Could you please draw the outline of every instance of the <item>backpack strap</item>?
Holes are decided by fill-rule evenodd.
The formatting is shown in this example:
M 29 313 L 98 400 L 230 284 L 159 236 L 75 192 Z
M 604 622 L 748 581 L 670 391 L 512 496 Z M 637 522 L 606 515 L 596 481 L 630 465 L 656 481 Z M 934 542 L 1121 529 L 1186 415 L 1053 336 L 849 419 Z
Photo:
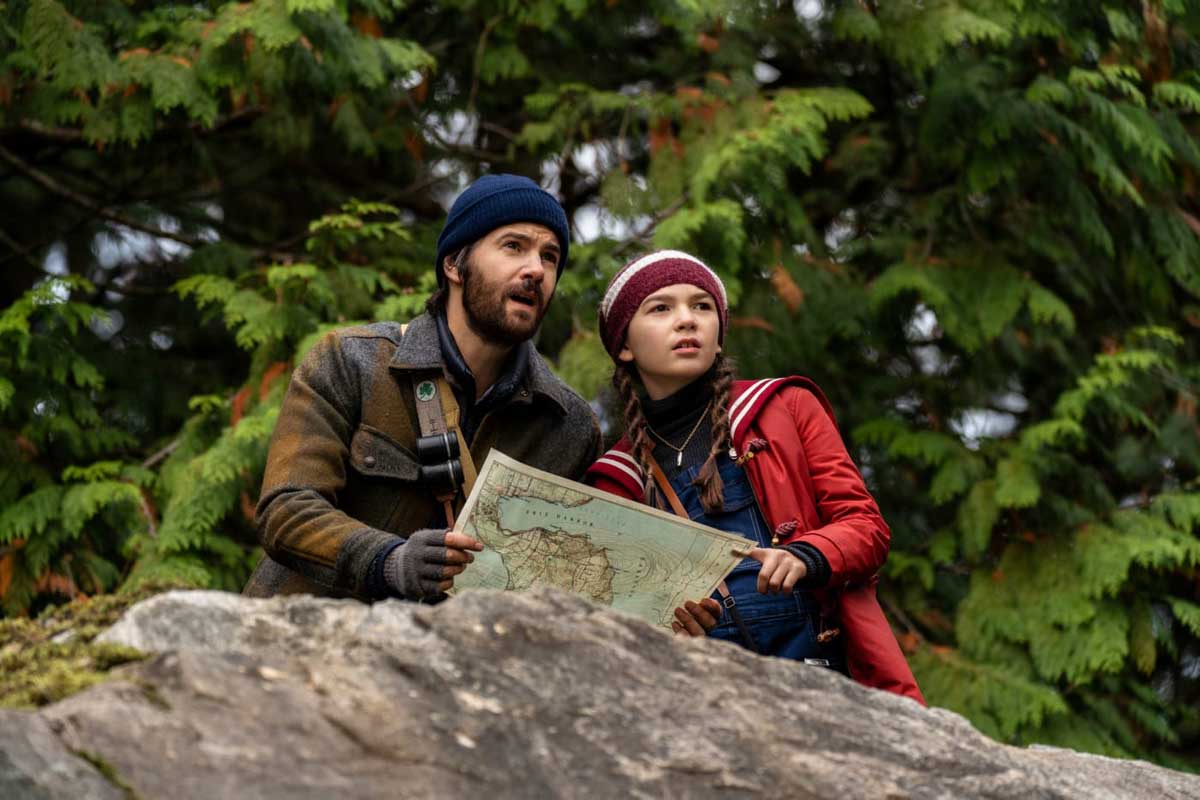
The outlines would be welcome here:
M 435 381 L 435 385 L 441 402 L 443 419 L 447 428 L 455 434 L 460 444 L 459 458 L 461 462 L 463 473 L 463 479 L 461 488 L 464 499 L 472 492 L 477 476 L 477 471 L 470 452 L 461 429 L 460 410 L 453 391 L 444 375 L 438 375 Z
M 440 461 L 444 453 L 445 470 L 449 476 L 448 486 L 435 494 L 435 498 L 443 504 L 448 524 L 452 529 L 455 525 L 454 502 L 460 489 L 464 498 L 469 496 L 478 475 L 460 426 L 460 410 L 452 390 L 444 376 L 426 377 L 413 373 L 412 383 L 420 432 L 422 440 L 442 441 L 444 449 L 434 447 L 435 457 Z M 409 325 L 403 324 L 401 330 L 402 337 Z M 418 456 L 425 448 L 418 445 Z M 428 465 L 421 463 L 423 474 Z M 461 481 L 457 480 L 459 472 L 456 467 L 461 471 Z

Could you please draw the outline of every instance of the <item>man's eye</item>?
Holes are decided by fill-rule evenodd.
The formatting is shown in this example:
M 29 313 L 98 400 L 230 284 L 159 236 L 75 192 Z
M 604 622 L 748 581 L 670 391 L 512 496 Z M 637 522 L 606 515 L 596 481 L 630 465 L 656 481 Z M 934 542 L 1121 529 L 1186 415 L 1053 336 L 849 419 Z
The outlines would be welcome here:
M 512 241 L 508 241 L 503 244 L 502 247 L 509 248 L 519 252 L 520 246 L 518 242 Z
M 558 257 L 557 254 L 548 252 L 542 254 L 542 259 L 548 262 L 552 265 L 557 265 L 558 261 Z

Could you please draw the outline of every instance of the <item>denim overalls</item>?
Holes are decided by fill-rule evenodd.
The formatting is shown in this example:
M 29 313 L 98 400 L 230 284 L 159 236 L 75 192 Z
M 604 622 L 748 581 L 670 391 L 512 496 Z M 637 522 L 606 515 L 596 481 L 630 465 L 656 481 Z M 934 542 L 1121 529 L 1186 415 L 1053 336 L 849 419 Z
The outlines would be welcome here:
M 760 653 L 797 660 L 813 659 L 815 663 L 841 671 L 846 670 L 839 643 L 821 644 L 816 641 L 820 606 L 810 592 L 798 589 L 789 594 L 762 594 L 757 591 L 757 580 L 761 565 L 748 557 L 742 561 L 727 578 L 726 583 Z M 717 463 L 724 487 L 724 510 L 710 515 L 703 511 L 697 488 L 691 485 L 700 469 L 700 464 L 683 470 L 670 479 L 670 483 L 691 519 L 699 523 L 745 537 L 758 547 L 770 547 L 770 529 L 759 508 L 744 469 L 734 463 L 727 454 L 721 453 Z M 718 624 L 708 635 L 747 646 L 740 630 L 729 611 L 725 610 Z M 718 593 L 712 596 L 722 602 Z

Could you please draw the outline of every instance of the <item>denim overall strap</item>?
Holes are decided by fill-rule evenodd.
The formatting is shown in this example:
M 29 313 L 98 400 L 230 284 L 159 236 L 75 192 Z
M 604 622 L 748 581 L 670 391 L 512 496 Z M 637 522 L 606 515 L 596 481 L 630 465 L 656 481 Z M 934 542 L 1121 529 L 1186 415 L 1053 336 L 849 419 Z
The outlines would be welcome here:
M 723 579 L 717 588 L 722 598 L 722 604 L 727 609 L 737 626 L 746 646 L 754 652 L 760 654 L 760 650 L 756 642 L 737 607 L 735 599 L 728 589 L 726 583 Z M 686 510 L 658 464 L 651 458 L 650 463 L 650 470 L 657 485 L 675 514 L 686 519 L 690 518 Z

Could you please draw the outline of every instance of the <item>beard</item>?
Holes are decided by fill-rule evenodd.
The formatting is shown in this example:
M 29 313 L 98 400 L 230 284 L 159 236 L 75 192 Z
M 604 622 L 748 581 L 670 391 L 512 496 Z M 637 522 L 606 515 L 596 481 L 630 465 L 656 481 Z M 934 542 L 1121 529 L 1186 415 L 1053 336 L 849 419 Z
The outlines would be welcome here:
M 527 278 L 518 284 L 506 286 L 485 279 L 469 264 L 463 275 L 463 305 L 467 323 L 471 330 L 483 339 L 498 345 L 514 346 L 528 340 L 537 332 L 548 308 L 549 302 L 544 296 L 542 284 Z M 506 302 L 517 291 L 534 296 L 534 306 L 527 306 L 531 316 L 522 318 L 509 315 Z

